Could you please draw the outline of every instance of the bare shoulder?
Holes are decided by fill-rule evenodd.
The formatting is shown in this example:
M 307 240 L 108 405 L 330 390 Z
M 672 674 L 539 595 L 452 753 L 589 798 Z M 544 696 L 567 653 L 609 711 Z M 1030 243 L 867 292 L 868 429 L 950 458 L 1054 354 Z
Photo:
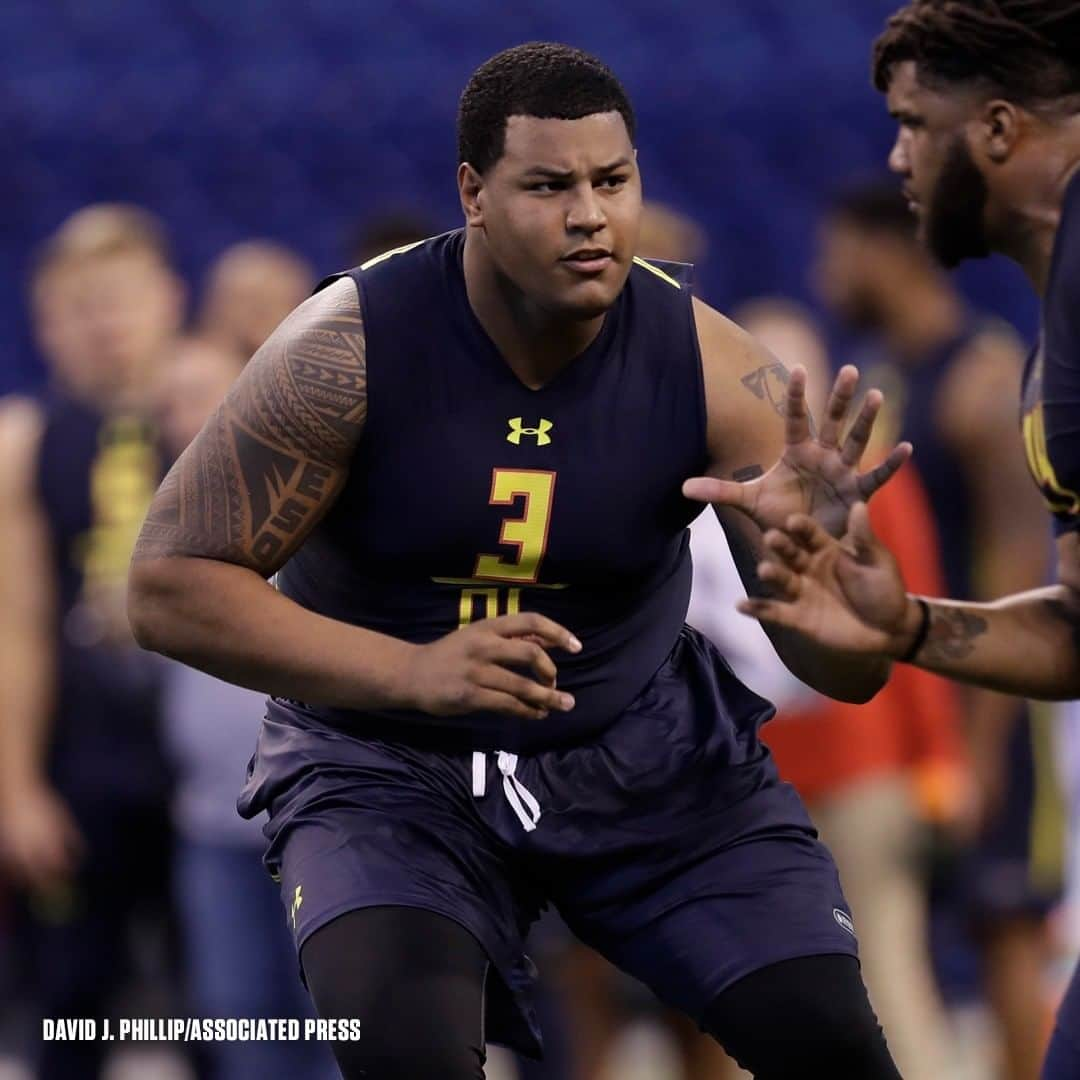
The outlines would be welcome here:
M 352 451 L 366 416 L 366 368 L 364 328 L 356 285 L 345 277 L 305 301 L 287 317 L 255 355 L 231 391 L 226 404 L 251 434 L 309 451 L 318 460 L 338 461 Z
M 170 471 L 154 499 L 136 546 L 135 563 L 180 556 L 207 558 L 238 564 L 269 576 L 283 564 L 326 513 L 343 488 L 364 428 L 367 411 L 365 339 L 359 299 L 354 282 L 344 278 L 304 302 L 279 326 L 244 369 L 224 401 Z
M 0 400 L 0 498 L 7 500 L 28 497 L 32 486 L 35 461 L 44 428 L 44 416 L 40 405 L 31 398 L 14 395 Z
M 763 453 L 778 452 L 782 446 L 782 422 L 788 377 L 787 369 L 749 333 L 714 309 L 694 298 L 694 314 L 701 354 L 708 421 L 709 452 L 716 463 L 743 456 L 737 448 L 748 440 L 761 446 Z

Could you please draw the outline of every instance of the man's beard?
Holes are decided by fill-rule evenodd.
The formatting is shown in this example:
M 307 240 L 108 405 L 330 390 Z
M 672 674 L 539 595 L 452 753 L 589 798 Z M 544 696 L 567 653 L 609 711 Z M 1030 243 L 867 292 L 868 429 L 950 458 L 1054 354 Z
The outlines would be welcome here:
M 942 265 L 950 270 L 966 259 L 987 257 L 991 252 L 985 235 L 984 216 L 988 193 L 985 179 L 978 169 L 962 136 L 957 137 L 947 153 L 937 180 L 924 205 L 925 213 L 922 230 L 927 247 Z

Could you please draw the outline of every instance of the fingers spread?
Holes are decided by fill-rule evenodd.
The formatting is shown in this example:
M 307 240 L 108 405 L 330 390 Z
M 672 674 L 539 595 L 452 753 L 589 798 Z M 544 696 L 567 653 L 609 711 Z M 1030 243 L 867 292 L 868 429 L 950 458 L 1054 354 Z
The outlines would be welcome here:
M 850 365 L 846 365 L 839 372 L 834 382 L 826 407 L 825 417 L 822 423 L 818 441 L 823 447 L 835 448 L 839 443 L 841 430 L 850 408 L 855 392 L 859 377 L 857 369 Z
M 809 568 L 810 562 L 809 556 L 805 550 L 798 545 L 785 533 L 779 530 L 774 529 L 768 531 L 765 535 L 764 540 L 771 556 L 783 565 L 796 572 L 800 573 L 804 572 Z
M 774 594 L 787 600 L 796 600 L 801 592 L 801 577 L 779 563 L 767 560 L 758 564 L 757 570 L 758 576 L 762 582 L 769 586 Z
M 799 514 L 789 517 L 785 529 L 795 542 L 807 551 L 813 553 L 823 550 L 831 541 L 829 534 L 812 518 L 804 514 Z
M 799 624 L 797 609 L 792 605 L 776 600 L 771 600 L 756 598 L 750 598 L 740 601 L 736 606 L 739 612 L 754 618 L 763 623 L 783 627 L 789 627 L 796 628 Z
M 873 469 L 860 475 L 857 479 L 857 486 L 861 499 L 868 499 L 887 482 L 903 465 L 912 455 L 912 445 L 906 441 L 895 446 L 883 463 Z
M 682 492 L 685 497 L 698 501 L 743 508 L 749 505 L 752 500 L 750 488 L 754 485 L 754 480 L 744 483 L 724 480 L 710 477 L 699 477 L 689 479 L 683 483 Z
M 879 390 L 870 390 L 866 396 L 855 420 L 844 442 L 841 454 L 842 463 L 850 467 L 856 467 L 861 459 L 871 438 L 876 417 L 883 403 L 883 397 Z
M 811 437 L 811 427 L 805 398 L 806 380 L 806 371 L 802 366 L 795 366 L 789 376 L 785 401 L 785 438 L 788 445 L 796 445 L 805 441 Z

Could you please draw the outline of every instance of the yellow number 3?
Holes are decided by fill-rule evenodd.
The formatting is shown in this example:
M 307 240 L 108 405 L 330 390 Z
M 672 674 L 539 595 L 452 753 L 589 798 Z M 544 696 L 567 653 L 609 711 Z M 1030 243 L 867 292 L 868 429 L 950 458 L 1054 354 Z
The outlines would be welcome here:
M 517 558 L 507 558 L 501 555 L 481 554 L 477 559 L 474 578 L 519 583 L 536 583 L 546 549 L 556 475 L 554 471 L 495 469 L 492 474 L 492 486 L 489 501 L 490 505 L 511 505 L 518 497 L 525 497 L 523 517 L 504 519 L 500 536 L 500 544 L 517 546 Z

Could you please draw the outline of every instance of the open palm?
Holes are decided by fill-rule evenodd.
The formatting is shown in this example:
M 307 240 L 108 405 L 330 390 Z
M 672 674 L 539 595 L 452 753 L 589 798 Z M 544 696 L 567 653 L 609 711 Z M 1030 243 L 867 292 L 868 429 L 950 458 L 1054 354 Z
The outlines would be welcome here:
M 787 628 L 827 648 L 845 653 L 900 655 L 906 647 L 904 624 L 910 601 L 894 557 L 871 532 L 866 505 L 858 502 L 849 514 L 848 529 L 842 542 L 828 535 L 822 526 L 804 514 L 790 518 L 785 531 L 771 530 L 765 536 L 767 553 L 758 570 L 762 581 L 768 585 L 770 597 L 749 599 L 739 604 L 739 610 L 767 624 Z
M 785 447 L 782 456 L 766 473 L 754 479 L 742 482 L 700 476 L 684 482 L 683 491 L 687 497 L 737 509 L 751 517 L 761 530 L 782 529 L 793 514 L 808 514 L 832 536 L 839 537 L 844 533 L 850 508 L 857 502 L 867 500 L 894 475 L 912 453 L 910 443 L 899 443 L 879 466 L 862 473 L 858 471 L 883 400 L 879 390 L 869 391 L 843 443 L 840 436 L 851 408 L 859 378 L 857 369 L 850 365 L 842 368 L 834 381 L 819 434 L 815 437 L 805 398 L 806 372 L 798 366 L 789 375 L 784 407 Z

